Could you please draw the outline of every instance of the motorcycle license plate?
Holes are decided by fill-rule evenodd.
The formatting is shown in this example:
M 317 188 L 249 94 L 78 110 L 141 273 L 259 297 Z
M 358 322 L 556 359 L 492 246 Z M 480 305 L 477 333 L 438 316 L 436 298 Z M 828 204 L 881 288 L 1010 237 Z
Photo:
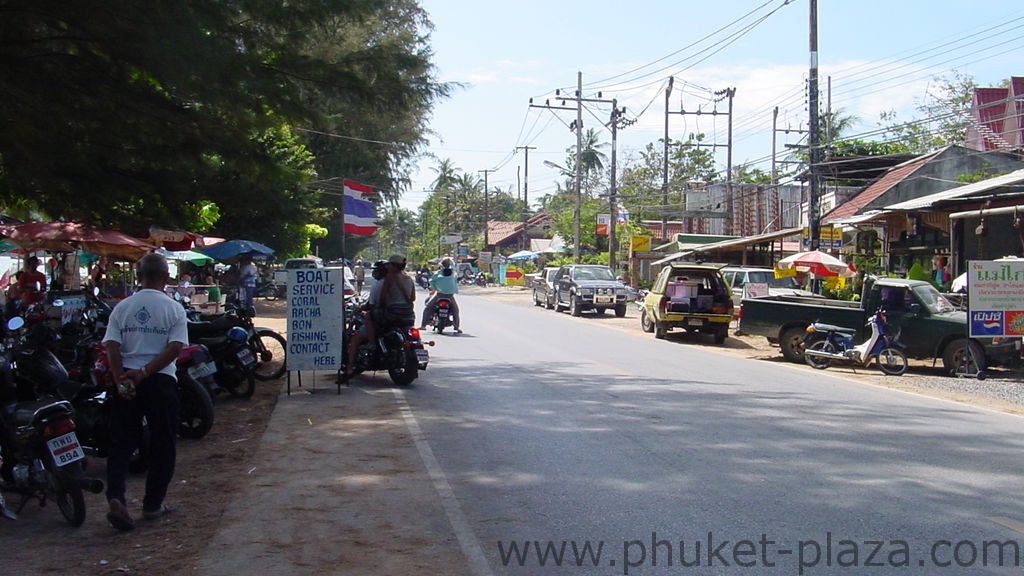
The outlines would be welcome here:
M 56 464 L 61 467 L 86 457 L 74 431 L 65 434 L 47 441 L 48 448 Z
M 216 373 L 216 364 L 211 361 L 192 366 L 187 369 L 188 374 L 194 379 L 198 379 L 210 376 Z
M 416 352 L 418 363 L 423 364 L 427 363 L 429 360 L 429 352 L 425 349 L 416 349 Z
M 237 357 L 243 366 L 247 366 L 256 361 L 250 349 L 244 348 L 237 352 Z

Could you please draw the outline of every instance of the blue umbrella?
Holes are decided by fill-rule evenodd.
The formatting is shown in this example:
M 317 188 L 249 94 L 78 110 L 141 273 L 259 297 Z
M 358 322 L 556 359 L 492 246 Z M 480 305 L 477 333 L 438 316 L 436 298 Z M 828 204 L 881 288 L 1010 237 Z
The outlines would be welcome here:
M 253 259 L 260 260 L 265 260 L 270 258 L 274 254 L 274 250 L 258 242 L 247 240 L 238 240 L 236 239 L 223 242 L 201 250 L 201 253 L 222 262 L 231 263 L 238 262 L 242 257 L 247 256 Z

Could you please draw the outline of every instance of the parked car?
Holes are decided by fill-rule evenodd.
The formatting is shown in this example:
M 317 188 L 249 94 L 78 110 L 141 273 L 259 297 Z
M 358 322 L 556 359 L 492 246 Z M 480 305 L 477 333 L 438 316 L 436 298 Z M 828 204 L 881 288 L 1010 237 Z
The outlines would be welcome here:
M 780 295 L 825 298 L 813 292 L 801 288 L 794 277 L 776 278 L 774 270 L 770 268 L 741 266 L 737 267 L 728 266 L 721 269 L 722 274 L 731 289 L 732 299 L 735 310 L 739 309 L 744 293 L 744 286 L 749 283 L 767 284 L 768 288 L 768 295 L 775 296 Z
M 664 338 L 671 329 L 683 329 L 689 332 L 709 334 L 713 335 L 715 343 L 720 344 L 726 340 L 733 313 L 733 304 L 729 287 L 717 266 L 674 262 L 663 267 L 643 301 L 641 313 L 641 327 L 646 332 L 653 332 L 656 338 Z
M 584 265 L 575 264 L 562 266 L 557 271 L 553 280 L 554 296 L 554 309 L 559 312 L 569 309 L 572 316 L 579 316 L 584 310 L 592 310 L 599 314 L 608 309 L 614 309 L 616 317 L 624 317 L 626 313 L 627 299 L 627 290 L 624 284 L 616 278 L 608 266 L 598 265 Z
M 555 276 L 559 270 L 558 266 L 552 267 L 544 267 L 538 274 L 534 275 L 532 282 L 532 293 L 533 301 L 535 306 L 544 306 L 548 309 L 553 309 L 555 305 L 554 294 L 554 280 Z

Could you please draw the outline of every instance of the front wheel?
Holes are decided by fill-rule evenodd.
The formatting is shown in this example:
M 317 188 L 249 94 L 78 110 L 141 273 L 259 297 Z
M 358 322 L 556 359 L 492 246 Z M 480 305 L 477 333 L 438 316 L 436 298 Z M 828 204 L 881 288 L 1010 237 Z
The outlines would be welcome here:
M 196 439 L 201 438 L 207 434 L 212 427 L 214 420 L 214 411 L 213 400 L 206 388 L 187 375 L 179 374 L 180 414 L 180 421 L 178 431 L 179 436 L 183 438 Z
M 577 295 L 572 295 L 570 299 L 570 312 L 571 316 L 577 317 L 581 315 L 582 311 L 582 306 Z
M 899 376 L 904 374 L 908 368 L 908 361 L 906 356 L 901 350 L 891 347 L 884 347 L 878 354 L 876 361 L 879 369 L 887 375 Z
M 533 290 L 533 300 L 534 306 L 535 306 L 539 307 L 543 305 L 541 300 L 538 296 L 537 290 Z
M 627 311 L 627 307 L 625 303 L 615 305 L 614 311 L 616 317 L 621 318 L 625 317 Z
M 983 373 L 986 367 L 984 353 L 980 344 L 967 339 L 961 338 L 950 343 L 946 348 L 943 354 L 943 366 L 946 371 L 955 374 L 973 375 Z
M 286 371 L 286 339 L 275 331 L 267 329 L 258 329 L 250 341 L 257 360 L 256 366 L 253 372 L 255 378 L 262 381 L 275 380 L 283 376 Z
M 809 351 L 814 351 L 832 354 L 836 353 L 835 347 L 831 341 L 824 339 L 815 342 L 808 347 L 804 354 L 804 359 L 807 364 L 813 368 L 821 370 L 828 368 L 831 364 L 831 359 L 824 358 L 807 353 Z

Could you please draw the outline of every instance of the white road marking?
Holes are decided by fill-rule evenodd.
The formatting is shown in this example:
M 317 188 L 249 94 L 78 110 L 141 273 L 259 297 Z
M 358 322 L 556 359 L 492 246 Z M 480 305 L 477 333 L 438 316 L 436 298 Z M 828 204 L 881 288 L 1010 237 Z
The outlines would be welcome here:
M 404 421 L 439 496 L 443 507 L 459 542 L 461 549 L 469 561 L 471 571 L 476 576 L 491 576 L 492 572 L 477 538 L 470 526 L 452 489 L 409 405 L 402 390 L 398 388 L 393 388 L 394 395 Z

